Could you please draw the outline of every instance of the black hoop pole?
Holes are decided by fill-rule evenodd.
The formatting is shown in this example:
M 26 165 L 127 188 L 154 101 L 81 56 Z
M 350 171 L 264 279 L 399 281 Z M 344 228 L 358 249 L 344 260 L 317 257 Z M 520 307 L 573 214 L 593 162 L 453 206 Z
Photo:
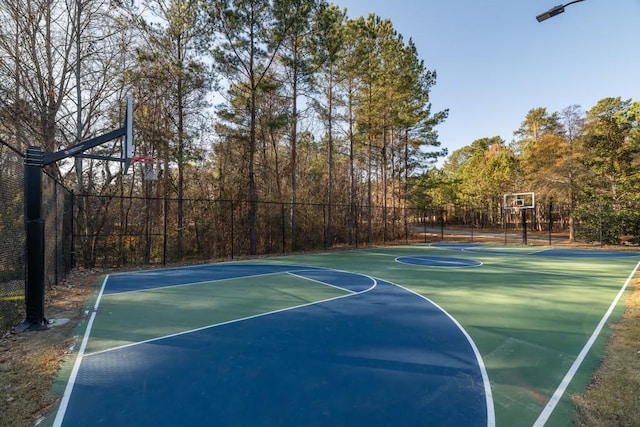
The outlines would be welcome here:
M 30 146 L 27 150 L 25 161 L 24 192 L 25 204 L 26 261 L 27 265 L 25 287 L 25 297 L 26 319 L 22 326 L 26 330 L 46 328 L 47 321 L 44 314 L 44 296 L 45 290 L 44 253 L 45 225 L 42 216 L 42 183 L 41 179 L 44 155 L 44 151 L 40 147 Z
M 526 209 L 522 208 L 524 209 L 521 209 L 522 215 L 522 242 L 523 246 L 528 244 L 527 239 L 527 224 L 526 213 Z
M 44 311 L 45 289 L 45 221 L 42 215 L 42 167 L 69 157 L 82 155 L 85 151 L 119 137 L 127 135 L 130 142 L 131 121 L 128 119 L 126 126 L 53 153 L 45 152 L 42 148 L 35 146 L 28 146 L 24 162 L 24 216 L 26 240 L 25 258 L 26 262 L 25 301 L 26 317 L 24 321 L 14 329 L 18 332 L 48 329 L 49 322 L 45 317 Z M 116 159 L 109 157 L 103 157 L 93 156 L 93 158 L 103 158 L 107 160 L 118 160 L 126 163 L 129 159 Z M 128 111 L 132 110 L 130 106 L 132 101 L 128 101 Z
M 548 235 L 549 244 L 551 247 L 552 243 L 552 239 L 553 219 L 553 203 L 551 200 L 549 203 L 549 216 Z

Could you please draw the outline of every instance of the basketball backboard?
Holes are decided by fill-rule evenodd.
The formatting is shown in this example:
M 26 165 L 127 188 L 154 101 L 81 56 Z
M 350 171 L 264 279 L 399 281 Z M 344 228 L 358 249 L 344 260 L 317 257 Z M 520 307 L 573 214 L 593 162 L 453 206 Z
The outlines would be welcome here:
M 128 96 L 127 100 L 127 104 L 125 118 L 125 132 L 122 144 L 123 144 L 123 151 L 122 155 L 124 163 L 124 173 L 126 174 L 131 163 L 131 159 L 133 155 L 133 100 L 132 96 Z
M 535 208 L 535 193 L 531 192 L 524 192 L 520 193 L 510 193 L 504 194 L 503 208 L 511 210 L 526 209 L 531 209 Z

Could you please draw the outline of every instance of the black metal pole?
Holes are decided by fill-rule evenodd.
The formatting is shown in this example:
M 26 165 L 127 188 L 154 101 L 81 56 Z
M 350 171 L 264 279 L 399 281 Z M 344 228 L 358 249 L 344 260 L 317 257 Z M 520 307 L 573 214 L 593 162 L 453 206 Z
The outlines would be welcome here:
M 26 318 L 24 326 L 28 329 L 46 328 L 46 321 L 44 313 L 45 274 L 44 269 L 44 220 L 42 216 L 42 183 L 41 179 L 44 151 L 38 147 L 30 146 L 27 150 L 25 162 L 24 190 L 25 204 L 26 259 L 27 265 L 27 275 L 25 283 L 25 296 Z
M 552 242 L 552 238 L 553 220 L 553 203 L 551 200 L 549 203 L 549 224 L 548 228 L 549 232 L 549 244 L 551 247 Z
M 231 225 L 230 223 L 231 231 L 231 259 L 235 258 L 234 257 L 234 238 L 235 240 L 234 231 L 234 205 L 233 201 L 230 201 L 231 207 Z
M 322 204 L 323 212 L 323 248 L 326 252 L 328 246 L 327 239 L 327 220 L 326 209 L 326 205 Z
M 503 216 L 504 237 L 504 245 L 507 245 L 507 238 L 508 224 L 507 225 L 508 218 L 510 221 L 510 213 L 508 214 L 506 208 L 503 208 L 502 212 Z M 509 219 L 507 216 L 508 215 L 509 215 Z
M 285 211 L 285 207 L 284 203 L 281 203 L 281 225 L 282 247 L 282 254 L 284 255 L 286 252 L 286 222 Z
M 526 213 L 526 209 L 522 208 L 521 210 L 522 214 L 522 243 L 523 245 L 527 245 L 527 226 Z
M 70 227 L 71 231 L 70 254 L 70 260 L 71 268 L 76 268 L 75 240 L 75 225 L 74 221 L 75 205 L 75 194 L 74 190 L 71 190 L 70 207 Z
M 424 239 L 424 243 L 427 243 L 427 217 L 426 212 L 424 209 L 422 213 L 423 221 L 423 229 Z
M 473 208 L 471 210 L 471 241 L 473 244 L 474 240 L 474 236 L 475 220 L 475 212 Z
M 163 254 L 162 258 L 163 266 L 166 266 L 167 256 L 167 244 L 168 222 L 167 218 L 168 216 L 168 199 L 166 193 L 166 188 L 165 193 L 163 199 Z

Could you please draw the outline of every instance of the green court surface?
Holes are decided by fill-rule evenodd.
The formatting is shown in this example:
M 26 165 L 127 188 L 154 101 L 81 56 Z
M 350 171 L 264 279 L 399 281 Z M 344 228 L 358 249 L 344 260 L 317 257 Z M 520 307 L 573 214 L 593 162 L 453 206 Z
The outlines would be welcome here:
M 640 260 L 639 253 L 606 253 L 533 247 L 496 246 L 475 248 L 418 246 L 389 247 L 332 253 L 272 258 L 260 262 L 320 266 L 370 275 L 399 285 L 421 294 L 440 306 L 458 321 L 475 342 L 485 363 L 492 389 L 497 426 L 530 426 L 534 424 L 611 307 L 613 311 L 604 325 L 620 319 L 624 299 L 614 303 Z M 558 405 L 547 412 L 543 420 L 547 426 L 572 426 L 573 409 L 570 394 L 583 392 L 603 356 L 603 348 L 610 330 L 605 326 L 584 358 L 580 362 L 565 391 L 560 391 Z M 395 259 L 402 257 L 428 256 L 451 257 L 482 262 L 481 266 L 465 268 L 446 268 L 400 263 Z
M 103 295 L 100 303 L 101 311 L 109 316 L 109 320 L 95 325 L 86 349 L 88 353 L 144 341 L 186 331 L 279 310 L 345 295 L 344 290 L 324 285 L 287 273 L 257 275 L 245 278 L 235 278 L 212 282 L 203 282 L 186 286 L 161 287 L 142 291 Z M 114 341 L 113 337 L 118 337 L 118 341 Z

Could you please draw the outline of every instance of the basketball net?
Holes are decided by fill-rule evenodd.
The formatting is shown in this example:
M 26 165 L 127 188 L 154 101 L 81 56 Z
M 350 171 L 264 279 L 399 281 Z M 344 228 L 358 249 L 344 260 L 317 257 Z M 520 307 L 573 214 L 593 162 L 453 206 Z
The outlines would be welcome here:
M 512 210 L 516 215 L 520 214 L 521 210 L 521 205 L 520 205 L 516 202 L 515 201 L 512 205 Z
M 143 179 L 146 181 L 156 181 L 158 180 L 160 168 L 159 167 L 160 159 L 152 156 L 132 156 L 131 163 L 140 163 L 140 169 L 143 175 Z

